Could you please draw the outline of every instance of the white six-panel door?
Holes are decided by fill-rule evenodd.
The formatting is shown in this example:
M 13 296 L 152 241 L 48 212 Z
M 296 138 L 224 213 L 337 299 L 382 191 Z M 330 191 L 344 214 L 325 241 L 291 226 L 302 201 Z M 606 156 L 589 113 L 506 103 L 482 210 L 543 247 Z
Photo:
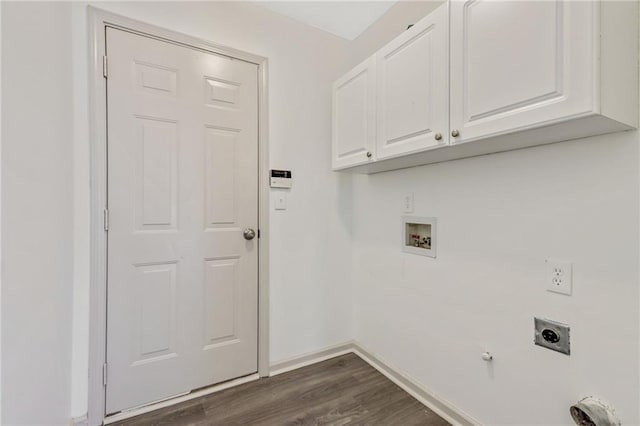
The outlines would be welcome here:
M 257 65 L 114 29 L 107 28 L 108 78 L 108 199 L 110 222 L 108 242 L 107 414 L 135 407 L 229 379 L 253 373 L 257 371 L 257 240 L 243 239 L 243 228 L 258 228 Z
M 377 129 L 376 158 L 382 159 L 433 148 L 447 143 L 449 122 L 449 95 L 448 78 L 449 68 L 448 45 L 448 5 L 444 4 L 377 52 Z
M 512 1 L 472 0 L 474 1 L 451 1 L 451 131 L 458 135 L 450 140 L 454 143 L 463 142 L 522 129 L 589 113 L 594 109 L 594 76 L 592 43 L 587 42 L 594 33 L 594 8 L 599 3 L 590 1 Z

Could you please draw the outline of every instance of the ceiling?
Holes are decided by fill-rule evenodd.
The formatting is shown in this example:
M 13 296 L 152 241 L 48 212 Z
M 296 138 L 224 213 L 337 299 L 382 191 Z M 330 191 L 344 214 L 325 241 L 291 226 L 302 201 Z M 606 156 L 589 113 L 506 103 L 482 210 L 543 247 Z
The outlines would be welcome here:
M 354 40 L 372 24 L 376 21 L 394 5 L 397 1 L 257 1 L 253 3 L 303 23 L 323 30 L 348 40 Z

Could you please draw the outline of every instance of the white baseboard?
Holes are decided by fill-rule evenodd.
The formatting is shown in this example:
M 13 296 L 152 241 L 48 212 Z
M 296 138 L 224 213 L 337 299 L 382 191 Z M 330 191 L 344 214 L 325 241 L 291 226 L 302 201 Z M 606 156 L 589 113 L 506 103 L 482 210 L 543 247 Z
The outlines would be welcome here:
M 359 357 L 434 412 L 455 426 L 475 426 L 481 423 L 439 396 L 423 387 L 419 382 L 398 370 L 381 358 L 375 355 L 357 342 L 350 341 L 284 360 L 270 365 L 270 377 L 310 365 L 348 353 L 353 353 Z
M 77 417 L 71 418 L 69 424 L 71 426 L 88 426 L 88 417 L 85 413 L 85 415 Z
M 334 345 L 315 351 L 276 362 L 270 365 L 270 370 L 269 375 L 270 377 L 310 365 L 345 354 L 354 352 L 354 343 L 350 341 L 335 345 Z
M 400 371 L 356 342 L 349 341 L 271 364 L 269 373 L 270 377 L 350 353 L 355 354 L 434 412 L 455 426 L 475 426 L 482 424 L 452 404 L 424 387 L 419 382 Z M 108 417 L 104 420 L 105 425 L 146 413 L 216 392 L 245 383 L 259 379 L 258 374 L 252 375 L 207 388 L 181 396 L 116 414 Z M 86 418 L 72 419 L 72 426 L 86 426 Z
M 353 352 L 366 362 L 438 415 L 450 423 L 455 426 L 472 426 L 481 425 L 481 423 L 439 396 L 423 387 L 419 382 L 398 370 L 382 359 L 371 352 L 365 349 L 359 343 L 353 343 L 354 348 Z

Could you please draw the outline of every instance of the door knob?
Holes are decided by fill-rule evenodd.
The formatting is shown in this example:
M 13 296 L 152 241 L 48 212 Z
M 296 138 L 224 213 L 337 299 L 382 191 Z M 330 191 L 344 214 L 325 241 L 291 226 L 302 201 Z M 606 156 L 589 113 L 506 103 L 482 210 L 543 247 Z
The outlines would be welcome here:
M 250 228 L 246 228 L 243 232 L 243 237 L 247 240 L 251 240 L 255 238 L 256 234 L 255 230 L 254 230 Z
M 452 129 L 451 136 L 454 137 L 458 137 L 459 135 L 459 131 L 455 129 L 453 131 Z
M 434 136 L 435 140 L 439 141 L 440 140 L 442 139 L 442 134 L 440 133 L 436 133 Z
M 372 153 L 371 152 L 367 152 L 366 154 L 367 158 L 371 158 L 372 157 Z

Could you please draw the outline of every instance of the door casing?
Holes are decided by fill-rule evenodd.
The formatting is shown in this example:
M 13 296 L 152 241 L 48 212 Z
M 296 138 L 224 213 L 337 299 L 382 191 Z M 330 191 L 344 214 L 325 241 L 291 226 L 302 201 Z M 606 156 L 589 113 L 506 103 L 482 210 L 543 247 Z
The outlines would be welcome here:
M 199 50 L 253 63 L 258 66 L 258 168 L 259 183 L 258 224 L 259 233 L 258 247 L 258 373 L 261 378 L 269 375 L 269 297 L 269 261 L 268 251 L 269 243 L 268 114 L 268 59 L 263 57 L 206 41 L 89 6 L 88 10 L 90 45 L 89 67 L 90 121 L 90 159 L 91 163 L 90 210 L 91 217 L 90 248 L 90 316 L 88 406 L 88 425 L 98 425 L 103 423 L 105 416 L 105 403 L 104 368 L 106 361 L 106 347 L 107 233 L 105 229 L 105 210 L 107 206 L 107 149 L 106 82 L 103 72 L 103 59 L 106 51 L 105 28 L 111 27 Z

